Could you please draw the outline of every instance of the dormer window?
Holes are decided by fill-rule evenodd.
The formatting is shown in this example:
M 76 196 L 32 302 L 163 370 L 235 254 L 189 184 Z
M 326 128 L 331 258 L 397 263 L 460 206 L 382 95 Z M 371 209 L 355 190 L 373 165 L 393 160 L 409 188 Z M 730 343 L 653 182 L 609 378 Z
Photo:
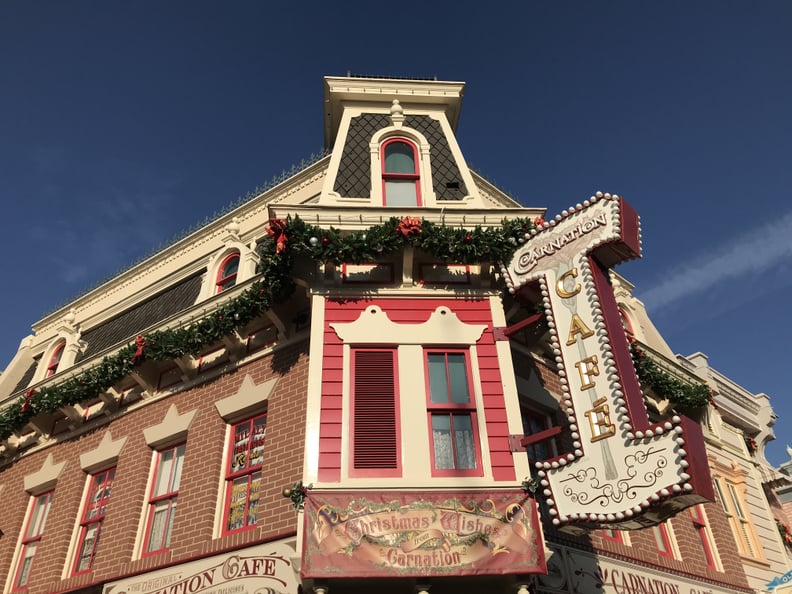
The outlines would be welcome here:
M 50 358 L 45 376 L 47 378 L 53 375 L 57 372 L 64 351 L 65 343 L 66 342 L 62 342 L 53 352 Z
M 237 253 L 233 253 L 226 257 L 218 268 L 218 273 L 216 283 L 218 293 L 231 288 L 236 284 L 240 255 Z
M 418 166 L 418 154 L 415 145 L 403 139 L 397 138 L 386 141 L 381 148 L 383 203 L 387 206 L 408 207 L 421 205 L 420 186 L 420 178 Z

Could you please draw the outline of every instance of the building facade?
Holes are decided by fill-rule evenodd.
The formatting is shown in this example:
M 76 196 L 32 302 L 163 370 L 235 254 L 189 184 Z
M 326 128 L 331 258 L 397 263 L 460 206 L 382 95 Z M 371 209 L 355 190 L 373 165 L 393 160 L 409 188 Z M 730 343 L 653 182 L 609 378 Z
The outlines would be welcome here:
M 545 209 L 524 207 L 468 167 L 455 135 L 465 85 L 453 82 L 332 77 L 325 78 L 325 155 L 180 241 L 36 323 L 0 379 L 0 490 L 7 506 L 0 522 L 0 573 L 3 592 L 205 593 L 390 592 L 671 592 L 700 593 L 750 592 L 790 568 L 768 504 L 761 502 L 763 476 L 750 456 L 728 463 L 735 450 L 723 413 L 734 403 L 671 399 L 659 377 L 692 390 L 706 382 L 725 395 L 727 379 L 704 369 L 700 356 L 678 361 L 652 325 L 626 281 L 610 272 L 615 263 L 640 255 L 638 217 L 622 198 L 599 193 L 545 222 Z M 763 440 L 771 423 L 758 407 L 749 432 Z M 741 495 L 748 529 L 724 492 Z

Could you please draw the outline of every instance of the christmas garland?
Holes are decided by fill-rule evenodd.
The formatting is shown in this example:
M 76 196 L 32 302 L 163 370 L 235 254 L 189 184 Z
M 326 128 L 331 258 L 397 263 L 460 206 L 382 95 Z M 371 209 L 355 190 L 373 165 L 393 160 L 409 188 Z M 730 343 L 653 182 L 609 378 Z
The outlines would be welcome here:
M 656 363 L 639 348 L 636 343 L 632 342 L 630 348 L 635 369 L 640 382 L 646 389 L 651 388 L 659 396 L 672 401 L 683 408 L 697 408 L 710 402 L 711 394 L 709 387 L 703 384 L 693 384 L 673 377 L 659 368 Z
M 28 390 L 26 394 L 0 412 L 0 440 L 5 440 L 40 413 L 52 413 L 62 407 L 92 400 L 122 380 L 146 360 L 166 361 L 188 356 L 196 356 L 204 349 L 243 327 L 274 305 L 288 300 L 295 288 L 292 272 L 296 257 L 302 256 L 317 262 L 338 264 L 371 262 L 410 246 L 421 250 L 443 262 L 470 264 L 484 262 L 508 262 L 519 245 L 529 239 L 531 230 L 543 222 L 541 218 L 502 220 L 501 227 L 468 229 L 451 227 L 414 217 L 392 218 L 380 225 L 357 231 L 346 232 L 333 228 L 326 229 L 308 224 L 298 217 L 284 219 L 271 219 L 266 227 L 267 237 L 258 246 L 260 278 L 238 296 L 201 319 L 181 328 L 155 331 L 139 336 L 114 354 L 104 357 L 98 365 L 60 383 Z M 641 383 L 683 407 L 696 407 L 708 403 L 710 390 L 704 385 L 693 385 L 676 379 L 663 372 L 634 343 L 631 347 L 636 370 Z
M 146 360 L 165 361 L 187 356 L 197 356 L 202 350 L 243 327 L 272 306 L 285 301 L 292 295 L 295 285 L 291 275 L 296 257 L 301 255 L 318 262 L 351 263 L 371 262 L 408 246 L 413 246 L 444 262 L 465 263 L 509 261 L 514 252 L 541 220 L 524 218 L 503 221 L 500 228 L 455 228 L 412 217 L 392 218 L 381 225 L 349 233 L 333 228 L 323 229 L 297 218 L 272 219 L 267 226 L 268 237 L 258 246 L 260 279 L 243 292 L 205 317 L 182 328 L 154 331 L 140 336 L 114 354 L 104 357 L 98 365 L 60 383 L 32 389 L 0 412 L 0 440 L 5 440 L 40 413 L 53 413 L 63 406 L 89 401 L 121 381 Z

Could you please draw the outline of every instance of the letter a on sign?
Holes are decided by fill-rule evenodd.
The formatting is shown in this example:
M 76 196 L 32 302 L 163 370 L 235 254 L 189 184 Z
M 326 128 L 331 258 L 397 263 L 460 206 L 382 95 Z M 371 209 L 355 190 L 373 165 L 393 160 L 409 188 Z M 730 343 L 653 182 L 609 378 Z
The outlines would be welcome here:
M 563 391 L 561 406 L 567 415 L 574 452 L 535 464 L 555 526 L 577 524 L 618 528 L 636 528 L 657 524 L 686 507 L 714 499 L 700 426 L 686 417 L 677 416 L 650 424 L 607 270 L 619 262 L 640 257 L 639 218 L 633 209 L 620 197 L 598 194 L 550 225 L 546 225 L 516 252 L 510 264 L 503 270 L 510 292 L 517 294 L 528 283 L 539 283 Z

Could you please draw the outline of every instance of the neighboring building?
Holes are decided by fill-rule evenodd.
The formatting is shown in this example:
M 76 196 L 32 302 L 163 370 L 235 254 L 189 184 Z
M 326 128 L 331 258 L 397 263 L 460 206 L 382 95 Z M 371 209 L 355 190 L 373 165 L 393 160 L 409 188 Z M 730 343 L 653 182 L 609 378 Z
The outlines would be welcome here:
M 760 501 L 766 465 L 737 450 L 725 412 L 698 405 L 692 422 L 659 388 L 645 385 L 647 409 L 633 368 L 627 336 L 686 387 L 708 380 L 721 395 L 729 380 L 701 368 L 701 359 L 676 360 L 625 282 L 607 269 L 639 252 L 637 216 L 621 198 L 599 194 L 544 224 L 544 208 L 525 208 L 469 168 L 455 139 L 464 85 L 452 82 L 330 77 L 325 80 L 325 143 L 330 152 L 195 232 L 36 323 L 0 379 L 0 490 L 7 510 L 0 517 L 0 575 L 3 591 L 190 594 L 333 592 L 414 592 L 719 593 L 756 591 L 762 579 L 788 570 L 769 506 Z M 734 509 L 714 502 L 707 461 L 720 489 L 738 488 L 752 529 L 744 544 Z M 765 442 L 772 422 L 758 407 L 747 425 L 733 425 Z

